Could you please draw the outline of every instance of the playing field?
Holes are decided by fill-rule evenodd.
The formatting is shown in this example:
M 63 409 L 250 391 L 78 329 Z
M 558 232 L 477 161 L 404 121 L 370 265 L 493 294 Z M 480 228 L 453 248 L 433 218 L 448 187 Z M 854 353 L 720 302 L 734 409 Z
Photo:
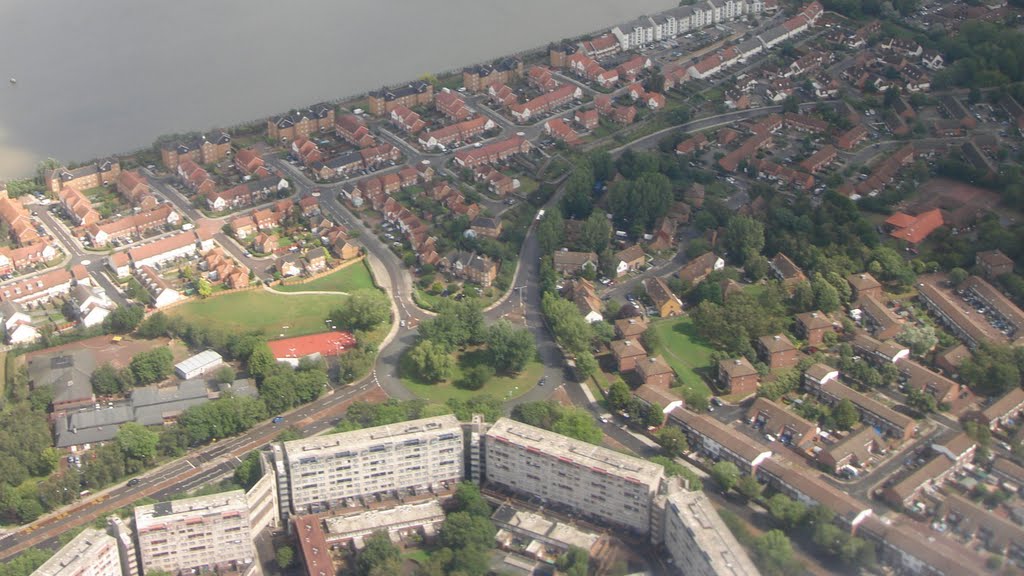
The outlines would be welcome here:
M 357 290 L 375 288 L 374 284 L 364 260 L 351 265 L 307 283 L 300 284 L 275 286 L 273 290 L 286 293 L 310 291 L 325 291 L 351 293 Z
M 696 333 L 690 317 L 679 318 L 660 320 L 653 323 L 651 328 L 657 332 L 660 340 L 660 344 L 657 353 L 663 356 L 665 360 L 676 372 L 684 388 L 695 387 L 710 391 L 704 380 L 698 372 L 706 373 L 710 366 L 710 357 L 712 350 Z
M 543 373 L 543 365 L 535 360 L 527 364 L 523 371 L 515 377 L 508 377 L 497 375 L 490 379 L 484 387 L 479 390 L 466 390 L 453 385 L 462 378 L 463 369 L 485 362 L 487 354 L 482 350 L 464 352 L 457 356 L 456 367 L 453 376 L 449 380 L 435 384 L 424 383 L 419 380 L 407 363 L 405 355 L 400 362 L 400 374 L 402 384 L 419 397 L 432 402 L 443 403 L 452 398 L 466 400 L 485 394 L 503 401 L 520 396 L 537 384 Z M 546 384 L 557 386 L 557 382 Z
M 330 327 L 325 321 L 329 315 L 347 297 L 339 295 L 293 295 L 275 294 L 262 290 L 251 290 L 203 300 L 196 300 L 169 310 L 168 315 L 181 317 L 197 324 L 220 328 L 232 332 L 243 332 L 260 330 L 270 338 L 288 337 L 321 332 Z

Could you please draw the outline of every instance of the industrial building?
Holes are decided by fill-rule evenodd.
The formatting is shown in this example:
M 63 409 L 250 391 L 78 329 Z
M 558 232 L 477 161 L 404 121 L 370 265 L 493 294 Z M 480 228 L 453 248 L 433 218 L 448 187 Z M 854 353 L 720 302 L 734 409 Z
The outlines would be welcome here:
M 184 380 L 190 380 L 207 373 L 220 366 L 223 362 L 221 355 L 215 351 L 211 350 L 206 350 L 195 355 L 175 365 L 175 372 L 178 377 Z

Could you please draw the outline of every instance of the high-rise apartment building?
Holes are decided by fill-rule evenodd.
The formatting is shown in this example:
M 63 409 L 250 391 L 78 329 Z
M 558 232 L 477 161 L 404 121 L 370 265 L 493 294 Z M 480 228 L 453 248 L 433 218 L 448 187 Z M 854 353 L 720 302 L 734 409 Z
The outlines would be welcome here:
M 104 532 L 94 528 L 87 528 L 74 538 L 34 572 L 32 576 L 122 576 L 122 568 L 116 540 Z
M 162 570 L 175 574 L 194 570 L 205 571 L 221 568 L 232 568 L 241 572 L 253 562 L 254 556 L 248 504 L 245 494 L 241 489 L 223 493 L 135 507 L 135 524 L 143 574 L 153 570 Z
M 552 505 L 567 507 L 581 514 L 643 534 L 651 531 L 653 502 L 665 478 L 662 466 L 502 417 L 493 425 L 485 436 L 484 467 L 487 482 L 543 499 Z
M 704 493 L 679 490 L 669 494 L 665 508 L 663 543 L 678 573 L 690 576 L 757 576 L 759 572 L 731 532 L 721 519 Z
M 277 475 L 278 493 L 282 514 L 306 514 L 322 511 L 352 498 L 408 489 L 428 489 L 446 483 L 458 483 L 464 478 L 464 457 L 463 432 L 459 421 L 452 415 L 440 416 L 348 432 L 297 440 L 274 445 L 272 454 Z

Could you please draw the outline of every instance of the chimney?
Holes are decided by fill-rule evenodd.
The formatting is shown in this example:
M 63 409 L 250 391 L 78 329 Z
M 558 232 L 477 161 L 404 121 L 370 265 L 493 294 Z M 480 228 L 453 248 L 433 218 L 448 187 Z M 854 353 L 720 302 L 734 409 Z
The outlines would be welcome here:
M 735 361 L 734 359 L 734 364 L 738 366 L 741 365 L 741 360 L 737 359 Z
M 781 336 L 780 335 L 776 335 L 772 338 L 776 341 L 780 341 L 781 340 Z

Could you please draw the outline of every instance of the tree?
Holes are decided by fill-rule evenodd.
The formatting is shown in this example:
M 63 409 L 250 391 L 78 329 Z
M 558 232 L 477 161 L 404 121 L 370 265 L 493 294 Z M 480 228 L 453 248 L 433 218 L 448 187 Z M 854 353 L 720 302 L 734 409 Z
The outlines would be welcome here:
M 408 352 L 408 356 L 417 373 L 423 380 L 433 383 L 439 382 L 449 378 L 454 370 L 455 362 L 448 350 L 442 345 L 438 345 L 430 340 L 422 340 Z
M 491 547 L 496 530 L 493 524 L 487 516 L 475 515 L 471 514 L 467 511 L 459 511 L 448 514 L 441 530 L 440 539 L 442 545 L 455 550 L 467 547 L 472 547 L 482 549 L 487 549 Z
M 212 286 L 208 279 L 200 277 L 196 283 L 196 291 L 200 298 L 206 298 L 212 294 Z
M 923 355 L 933 348 L 939 342 L 934 328 L 929 325 L 920 326 L 908 323 L 896 338 L 898 342 L 902 343 L 908 346 L 915 355 Z
M 495 374 L 495 370 L 490 364 L 480 364 L 463 370 L 463 379 L 456 383 L 459 388 L 470 390 L 480 390 Z
M 580 241 L 582 250 L 590 250 L 599 254 L 603 252 L 609 245 L 613 231 L 609 220 L 600 212 L 596 212 L 591 214 L 583 224 L 580 231 Z
M 792 530 L 803 523 L 808 511 L 806 505 L 798 501 L 792 499 L 781 493 L 777 493 L 770 498 L 767 503 L 767 507 L 772 518 L 782 526 L 785 530 Z
M 399 549 L 392 543 L 386 531 L 379 531 L 364 539 L 364 547 L 357 558 L 356 563 L 356 573 L 362 576 L 371 576 L 400 573 L 400 567 L 401 557 Z
M 565 553 L 558 557 L 555 566 L 567 576 L 587 576 L 588 572 L 589 558 L 588 550 L 572 545 Z
M 825 313 L 829 313 L 838 309 L 841 305 L 840 296 L 838 290 L 821 275 L 817 274 L 811 283 L 815 302 L 817 308 Z
M 731 219 L 726 229 L 725 244 L 733 260 L 741 264 L 759 255 L 763 249 L 765 242 L 763 225 L 760 221 L 744 216 L 738 216 Z
M 90 381 L 93 391 L 98 395 L 103 396 L 121 394 L 127 392 L 132 386 L 131 372 L 123 373 L 115 368 L 108 362 L 101 365 L 94 371 L 90 377 Z
M 136 335 L 145 339 L 152 339 L 170 335 L 169 331 L 170 323 L 167 315 L 162 312 L 157 312 L 144 319 L 136 330 Z
M 921 416 L 937 411 L 937 400 L 933 395 L 927 392 L 916 389 L 910 389 L 907 393 L 907 406 L 914 410 Z
M 248 454 L 235 469 L 233 476 L 234 481 L 246 491 L 252 488 L 262 476 L 259 451 L 255 449 Z
M 1009 346 L 984 343 L 975 350 L 974 356 L 963 363 L 960 368 L 960 374 L 976 393 L 993 396 L 1000 395 L 1020 385 L 1021 379 L 1021 368 L 1024 363 L 1024 352 L 1010 348 Z
M 629 387 L 620 379 L 616 379 L 609 387 L 606 396 L 606 402 L 611 411 L 620 410 L 631 400 L 631 395 Z
M 782 111 L 785 113 L 799 113 L 799 107 L 800 101 L 798 97 L 794 95 L 786 97 L 782 104 Z
M 969 274 L 967 271 L 960 267 L 956 267 L 951 270 L 948 276 L 949 283 L 955 286 L 961 284 L 968 278 Z
M 689 449 L 688 443 L 685 435 L 682 430 L 674 426 L 665 426 L 658 431 L 657 436 L 657 442 L 662 448 L 666 456 L 670 458 L 676 458 L 680 456 Z
M 140 306 L 127 305 L 119 307 L 112 311 L 104 320 L 104 325 L 107 331 L 112 333 L 123 334 L 129 333 L 136 329 L 142 321 L 144 314 L 144 309 Z
M 247 370 L 249 375 L 259 383 L 276 367 L 277 362 L 272 352 L 266 343 L 262 342 L 254 348 L 249 355 L 247 362 Z
M 743 475 L 736 484 L 736 489 L 739 494 L 748 500 L 756 500 L 762 495 L 763 487 L 753 475 Z
M 489 518 L 492 512 L 491 508 L 487 501 L 483 497 L 478 486 L 469 482 L 463 482 L 457 487 L 456 492 L 449 505 L 451 512 L 465 512 L 473 516 Z
M 536 343 L 533 335 L 528 329 L 516 329 L 506 320 L 500 320 L 487 329 L 485 340 L 494 370 L 505 373 L 517 373 L 523 370 L 527 363 L 536 356 Z
M 556 206 L 549 211 L 545 215 L 537 225 L 537 233 L 539 246 L 542 254 L 549 255 L 562 246 L 564 235 L 564 221 L 560 211 Z
M 740 478 L 740 473 L 736 465 L 731 462 L 723 460 L 714 464 L 711 470 L 711 476 L 722 488 L 723 492 L 727 492 L 737 485 Z
M 134 377 L 135 386 L 143 386 L 162 381 L 170 375 L 173 369 L 173 355 L 170 349 L 165 347 L 159 347 L 136 355 L 131 361 L 129 367 Z
M 589 413 L 582 409 L 576 408 L 571 408 L 563 411 L 561 417 L 553 424 L 552 431 L 573 438 L 596 445 L 600 445 L 603 438 L 603 433 Z
M 294 549 L 289 545 L 282 545 L 276 549 L 276 563 L 280 569 L 284 570 L 292 566 L 294 559 Z M 150 574 L 147 571 L 147 576 Z
M 233 382 L 235 378 L 235 373 L 234 369 L 227 365 L 224 365 L 217 369 L 214 375 L 215 381 L 222 384 L 229 384 Z
M 127 457 L 144 462 L 150 462 L 155 458 L 157 445 L 159 441 L 159 435 L 142 425 L 135 422 L 126 422 L 120 426 L 116 436 L 116 442 Z
M 860 420 L 859 412 L 854 404 L 848 399 L 842 399 L 835 407 L 832 411 L 832 417 L 838 430 L 851 430 Z
M 331 314 L 331 320 L 339 326 L 352 330 L 370 331 L 379 325 L 389 321 L 391 317 L 391 302 L 385 294 L 375 289 L 362 289 L 354 292 L 343 302 L 341 306 Z
M 764 574 L 775 575 L 793 574 L 803 572 L 798 562 L 793 556 L 792 546 L 788 537 L 781 530 L 771 530 L 755 540 L 754 546 L 757 557 L 761 560 L 759 567 Z

